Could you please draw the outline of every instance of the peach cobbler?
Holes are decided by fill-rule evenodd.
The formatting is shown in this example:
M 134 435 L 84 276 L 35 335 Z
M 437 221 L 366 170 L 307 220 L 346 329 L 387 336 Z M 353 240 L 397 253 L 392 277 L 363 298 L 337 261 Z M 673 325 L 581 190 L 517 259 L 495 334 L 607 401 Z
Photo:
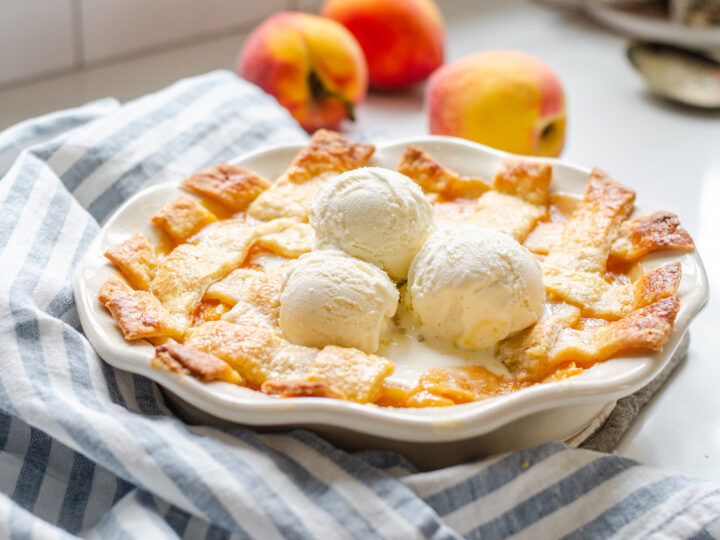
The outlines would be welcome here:
M 219 381 L 282 397 L 315 396 L 397 407 L 442 406 L 470 402 L 577 375 L 595 364 L 626 352 L 662 350 L 672 329 L 679 305 L 680 262 L 648 269 L 638 263 L 649 253 L 660 250 L 693 251 L 694 243 L 675 215 L 663 211 L 631 218 L 636 193 L 594 168 L 583 198 L 551 191 L 553 164 L 520 157 L 503 160 L 492 179 L 463 176 L 442 165 L 423 149 L 408 145 L 395 170 L 367 166 L 375 147 L 354 142 L 335 132 L 319 130 L 282 175 L 272 183 L 251 170 L 223 163 L 200 171 L 179 182 L 187 193 L 157 209 L 151 220 L 158 233 L 155 245 L 139 232 L 107 250 L 105 255 L 118 271 L 104 283 L 97 295 L 128 340 L 149 340 L 155 347 L 153 366 L 210 382 Z

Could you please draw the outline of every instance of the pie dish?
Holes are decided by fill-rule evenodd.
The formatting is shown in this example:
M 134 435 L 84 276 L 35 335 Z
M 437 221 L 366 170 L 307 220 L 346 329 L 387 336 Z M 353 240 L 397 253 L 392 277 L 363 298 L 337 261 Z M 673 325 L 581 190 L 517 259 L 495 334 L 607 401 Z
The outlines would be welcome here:
M 449 407 L 397 408 L 360 404 L 378 399 L 353 387 L 318 376 L 288 390 L 286 381 L 265 377 L 249 381 L 251 386 L 279 394 L 345 397 L 361 403 L 324 397 L 293 397 L 281 399 L 233 384 L 253 376 L 253 368 L 240 374 L 212 358 L 225 356 L 207 332 L 192 330 L 186 343 L 210 355 L 187 359 L 187 350 L 171 342 L 155 347 L 135 338 L 161 336 L 180 338 L 193 323 L 187 306 L 198 304 L 199 298 L 161 292 L 177 286 L 173 279 L 164 284 L 143 269 L 152 268 L 154 252 L 146 238 L 156 244 L 164 237 L 155 229 L 162 228 L 177 253 L 165 275 L 182 275 L 172 264 L 189 264 L 207 280 L 199 294 L 211 289 L 216 298 L 224 298 L 220 281 L 243 261 L 249 248 L 261 237 L 264 248 L 293 257 L 305 234 L 293 219 L 303 220 L 320 171 L 313 171 L 314 165 L 295 158 L 301 146 L 275 148 L 243 157 L 227 167 L 240 166 L 258 174 L 242 179 L 243 190 L 211 190 L 229 174 L 189 176 L 185 186 L 216 200 L 203 207 L 175 183 L 151 187 L 127 201 L 105 225 L 90 247 L 75 276 L 74 285 L 83 327 L 100 356 L 115 366 L 147 375 L 198 409 L 225 420 L 257 425 L 297 425 L 344 429 L 365 434 L 365 439 L 437 443 L 474 439 L 474 450 L 483 449 L 477 438 L 488 440 L 485 449 L 510 448 L 574 434 L 609 402 L 632 392 L 653 378 L 668 361 L 688 325 L 707 299 L 707 281 L 699 258 L 685 238 L 684 251 L 660 251 L 643 257 L 650 275 L 665 267 L 658 282 L 667 284 L 658 297 L 648 297 L 643 306 L 635 305 L 633 287 L 627 284 L 621 293 L 600 294 L 596 299 L 578 298 L 580 275 L 595 271 L 591 257 L 572 268 L 572 246 L 586 253 L 599 244 L 635 259 L 644 242 L 632 242 L 632 233 L 645 222 L 634 219 L 625 222 L 624 244 L 599 232 L 603 224 L 598 222 L 563 240 L 563 250 L 553 250 L 554 238 L 562 232 L 549 221 L 542 234 L 531 224 L 534 199 L 550 196 L 534 183 L 524 187 L 512 177 L 519 171 L 507 170 L 493 191 L 526 202 L 511 212 L 517 223 L 505 231 L 535 245 L 533 250 L 550 260 L 544 273 L 555 294 L 590 311 L 572 315 L 586 319 L 589 331 L 597 318 L 620 321 L 630 313 L 658 303 L 677 316 L 654 348 L 665 345 L 660 351 L 618 355 L 575 376 L 525 388 L 507 395 Z M 426 137 L 379 145 L 371 158 L 364 144 L 341 150 L 333 174 L 365 164 L 394 168 L 402 161 L 408 174 L 451 213 L 464 214 L 451 207 L 456 197 L 447 197 L 447 190 L 458 189 L 481 193 L 489 189 L 474 178 L 496 178 L 496 172 L 512 163 L 506 154 L 472 143 L 445 137 Z M 529 176 L 540 177 L 552 167 L 550 193 L 584 193 L 589 172 L 551 159 L 519 162 L 540 171 Z M 264 205 L 251 204 L 249 213 L 257 221 L 228 235 L 221 232 L 232 220 L 215 221 L 225 208 L 246 208 L 249 200 L 265 199 Z M 599 345 L 582 348 L 587 341 L 567 332 L 565 352 L 560 351 L 557 362 L 587 354 L 626 338 L 597 338 Z M 347 351 L 322 350 L 310 368 L 321 374 L 337 362 L 347 367 Z M 247 337 L 230 323 L 219 322 L 211 326 L 215 334 L 231 331 L 223 340 L 227 343 L 255 342 L 258 334 Z M 204 248 L 221 252 L 225 259 L 203 272 L 196 253 Z M 628 215 L 633 197 L 622 191 L 615 213 Z M 133 324 L 133 310 L 139 309 L 158 324 Z M 382 363 L 371 361 L 378 379 L 387 375 Z M 598 171 L 590 177 L 617 191 Z M 367 362 L 367 355 L 353 355 L 352 366 Z M 163 308 L 186 315 L 168 318 L 160 314 Z M 121 323 L 129 341 L 124 340 L 109 312 Z M 220 381 L 204 383 L 182 374 L 190 371 L 200 378 Z M 589 204 L 596 199 L 606 209 L 608 199 L 590 194 Z M 119 267 L 127 282 L 110 279 Z M 264 178 L 281 178 L 269 189 Z M 518 372 L 535 369 L 524 360 Z M 552 268 L 567 268 L 568 272 L 553 275 Z M 587 242 L 588 231 L 602 237 Z M 145 292 L 154 278 L 153 296 Z M 253 279 L 240 271 L 237 280 Z M 654 222 L 672 219 L 656 215 Z M 290 352 L 300 358 L 306 350 Z M 129 305 L 117 299 L 132 298 Z M 494 216 L 502 222 L 508 214 Z

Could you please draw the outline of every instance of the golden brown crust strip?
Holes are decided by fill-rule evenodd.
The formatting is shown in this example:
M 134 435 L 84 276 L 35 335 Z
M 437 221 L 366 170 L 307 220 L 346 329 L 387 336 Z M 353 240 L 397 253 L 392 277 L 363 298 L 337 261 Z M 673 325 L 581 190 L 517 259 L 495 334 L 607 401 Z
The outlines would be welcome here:
M 155 356 L 152 360 L 153 367 L 193 376 L 204 382 L 223 381 L 235 384 L 242 384 L 244 380 L 233 370 L 228 363 L 215 356 L 191 347 L 176 343 L 169 342 L 155 348 Z
M 116 275 L 113 275 L 105 281 L 98 292 L 98 300 L 104 305 L 111 301 L 113 299 L 121 296 L 125 296 L 133 292 L 133 290 L 126 282 Z
M 555 366 L 566 361 L 573 361 L 581 365 L 589 365 L 598 361 L 604 361 L 619 353 L 640 350 L 660 351 L 668 339 L 673 327 L 673 323 L 679 307 L 678 296 L 672 296 L 635 311 L 617 321 L 585 331 L 566 329 L 561 332 L 550 354 L 551 361 Z
M 137 233 L 126 240 L 112 247 L 105 252 L 105 257 L 111 261 L 134 288 L 144 290 L 148 289 L 153 278 L 153 271 L 157 264 L 157 258 L 153 249 L 150 243 L 146 237 L 140 233 Z
M 681 264 L 678 262 L 674 262 L 655 269 L 639 278 L 633 285 L 633 309 L 639 309 L 676 294 L 681 278 Z
M 218 300 L 231 306 L 243 301 L 252 304 L 269 312 L 276 312 L 279 308 L 279 296 L 284 270 L 280 268 L 258 269 L 242 267 L 234 270 L 224 278 L 210 286 L 206 292 L 205 298 Z
M 182 194 L 175 200 L 162 207 L 156 214 L 151 217 L 151 222 L 166 233 L 176 243 L 184 242 L 207 225 L 217 220 L 216 216 L 191 197 Z
M 567 302 L 581 308 L 583 317 L 599 317 L 611 320 L 621 319 L 632 311 L 646 306 L 664 298 L 675 295 L 681 276 L 680 263 L 672 263 L 656 269 L 644 275 L 634 283 L 622 285 L 609 284 L 599 273 L 568 271 L 542 263 L 543 281 L 547 292 L 561 298 Z
M 307 379 L 316 382 L 324 382 L 333 386 L 346 395 L 349 400 L 361 403 L 373 402 L 379 398 L 381 393 L 383 380 L 394 371 L 394 364 L 388 359 L 363 352 L 357 349 L 328 345 L 321 350 L 313 360 L 308 371 Z
M 302 183 L 295 183 L 282 176 L 266 191 L 257 198 L 250 206 L 247 214 L 254 219 L 267 222 L 280 218 L 292 218 L 307 222 L 311 203 L 314 196 L 329 176 L 321 175 Z
M 501 163 L 493 182 L 493 189 L 505 194 L 517 196 L 532 204 L 543 206 L 549 204 L 549 187 L 552 180 L 552 164 L 527 160 L 505 159 Z
M 169 312 L 174 315 L 187 326 L 190 322 L 192 313 L 200 302 L 207 288 L 213 283 L 221 279 L 242 263 L 246 254 L 225 253 L 189 244 L 180 244 L 158 266 L 155 277 L 151 285 L 152 292 Z
M 418 382 L 418 386 L 437 396 L 449 399 L 456 403 L 464 403 L 483 399 L 494 396 L 506 394 L 527 385 L 511 378 L 506 379 L 493 373 L 482 366 L 455 366 L 425 369 Z
M 276 333 L 264 328 L 227 322 L 220 320 L 206 323 L 189 331 L 185 340 L 185 344 L 215 355 L 229 363 L 252 387 L 258 388 L 265 380 L 280 379 L 294 380 L 303 379 L 317 350 L 292 344 L 281 338 Z
M 297 183 L 302 183 L 320 174 L 331 171 L 338 173 L 364 166 L 373 154 L 375 149 L 374 145 L 357 143 L 334 131 L 320 129 L 314 133 L 307 147 L 300 151 L 285 174 L 288 180 Z
M 103 303 L 120 327 L 126 339 L 131 340 L 162 336 L 177 338 L 182 337 L 182 332 L 171 315 L 153 295 L 145 291 L 135 291 L 131 290 L 115 277 L 111 277 L 101 288 L 98 294 L 98 299 Z
M 122 330 L 125 339 L 130 340 L 164 336 L 180 337 L 180 333 L 175 327 L 171 318 L 167 312 L 153 296 L 144 291 L 135 291 L 128 295 L 113 299 L 105 305 Z
M 579 308 L 565 303 L 557 303 L 547 305 L 548 312 L 535 325 L 500 342 L 497 347 L 497 356 L 516 377 L 521 380 L 540 380 L 555 369 L 558 364 L 552 363 L 549 357 L 549 353 L 559 335 L 563 330 L 576 324 L 580 318 L 581 313 Z
M 694 243 L 688 232 L 681 227 L 679 219 L 673 214 L 661 211 L 650 215 L 624 221 L 621 226 L 619 235 L 612 244 L 609 257 L 614 262 L 624 264 L 633 263 L 645 255 L 658 250 L 668 249 L 689 252 L 694 250 Z M 549 222 L 540 222 L 533 230 L 525 240 L 524 244 L 532 253 L 546 254 L 559 243 L 565 223 Z
M 309 209 L 313 196 L 328 178 L 348 170 L 364 166 L 373 154 L 374 146 L 354 142 L 337 133 L 325 130 L 317 130 L 309 143 L 297 156 L 287 171 L 280 177 L 249 206 L 248 214 L 255 219 L 266 221 L 281 217 L 294 217 L 304 221 L 308 220 Z
M 320 397 L 347 400 L 346 396 L 336 388 L 324 382 L 313 382 L 301 380 L 290 381 L 274 380 L 264 381 L 261 387 L 262 391 L 271 395 L 279 395 L 283 397 Z
M 278 231 L 293 222 L 289 220 L 277 220 L 256 225 L 249 225 L 239 220 L 224 220 L 210 225 L 204 229 L 195 237 L 197 244 L 180 244 L 158 265 L 150 289 L 168 311 L 187 326 L 190 322 L 192 314 L 202 299 L 208 287 L 220 280 L 242 264 L 254 242 L 264 234 Z
M 274 330 L 279 331 L 280 290 L 284 273 L 283 269 L 275 269 L 261 270 L 246 268 L 239 268 L 232 272 L 222 280 L 210 286 L 205 294 L 205 298 L 219 300 L 232 307 L 222 318 L 231 322 L 260 326 Z
M 546 292 L 580 308 L 584 317 L 597 317 L 617 319 L 631 311 L 633 298 L 631 285 L 613 285 L 604 280 L 600 273 L 592 272 L 584 272 L 561 269 L 551 265 L 541 264 Z
M 425 193 L 440 193 L 444 192 L 451 181 L 458 178 L 457 174 L 441 165 L 433 159 L 431 155 L 419 147 L 408 145 L 405 150 L 397 167 L 397 171 L 407 176 L 417 183 Z
M 583 201 L 567 223 L 561 237 L 559 244 L 553 247 L 545 260 L 547 264 L 568 270 L 604 273 L 612 241 L 616 237 L 622 221 L 632 210 L 635 195 L 634 191 L 612 180 L 606 173 L 596 168 L 591 172 L 588 186 Z
M 254 172 L 244 168 L 224 163 L 218 165 L 205 168 L 186 178 L 180 182 L 183 186 L 224 206 L 234 212 L 244 211 L 253 200 L 270 186 L 270 182 Z
M 461 176 L 457 179 L 450 182 L 444 194 L 444 197 L 449 200 L 464 199 L 476 199 L 489 190 L 490 186 L 482 179 Z
M 612 245 L 610 254 L 612 258 L 627 262 L 632 262 L 651 252 L 664 249 L 670 249 L 684 251 L 694 251 L 694 243 L 688 232 L 680 226 L 680 220 L 676 215 L 669 212 L 660 211 L 652 214 L 625 221 L 622 225 L 619 236 Z
M 272 331 L 263 328 L 214 320 L 192 329 L 188 333 L 185 344 L 213 354 L 226 361 L 255 388 L 260 387 L 267 380 L 295 381 L 300 380 L 329 384 L 341 392 L 350 400 L 362 403 L 373 401 L 380 395 L 383 379 L 392 372 L 394 365 L 388 359 L 366 354 L 355 349 L 332 346 L 327 346 L 323 350 L 291 344 Z
M 514 237 L 517 241 L 522 242 L 545 212 L 544 208 L 524 201 L 519 198 L 493 191 L 488 191 L 475 201 L 466 204 L 446 203 L 439 203 L 435 205 L 437 219 L 460 223 L 466 223 L 491 228 Z
M 407 176 L 417 183 L 425 193 L 436 193 L 447 199 L 453 200 L 459 198 L 475 199 L 491 188 L 487 183 L 479 179 L 462 177 L 453 171 L 443 166 L 434 159 L 429 153 L 418 147 L 408 145 L 397 167 L 397 171 Z
M 242 263 L 250 248 L 263 236 L 280 232 L 297 223 L 296 219 L 284 218 L 262 223 L 251 224 L 242 219 L 230 219 L 222 220 L 212 224 L 190 239 L 189 243 L 205 248 L 217 250 L 224 253 L 233 252 L 243 256 Z
M 315 243 L 315 233 L 313 228 L 309 224 L 298 222 L 279 232 L 269 234 L 262 236 L 257 242 L 255 246 L 266 249 L 286 258 L 296 258 L 303 254 L 311 251 Z
M 555 244 L 556 245 L 562 234 L 565 224 L 547 221 L 540 221 L 536 225 L 524 240 L 523 245 L 534 254 L 547 255 Z

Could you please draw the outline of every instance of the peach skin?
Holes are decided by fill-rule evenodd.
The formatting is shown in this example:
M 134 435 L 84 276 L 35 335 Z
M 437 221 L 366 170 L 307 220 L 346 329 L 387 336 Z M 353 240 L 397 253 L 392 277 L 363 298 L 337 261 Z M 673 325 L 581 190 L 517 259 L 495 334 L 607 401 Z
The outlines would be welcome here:
M 445 65 L 433 74 L 426 89 L 425 104 L 431 133 L 458 136 L 513 153 L 542 156 L 559 156 L 564 144 L 566 123 L 565 96 L 559 79 L 548 65 L 531 55 L 516 51 L 499 50 L 478 52 Z
M 252 32 L 239 55 L 236 70 L 241 76 L 257 85 L 277 99 L 308 132 L 322 127 L 329 128 L 337 127 L 345 117 L 354 120 L 354 105 L 364 100 L 367 89 L 367 66 L 360 46 L 348 30 L 333 20 L 309 14 L 293 12 L 281 12 L 267 19 Z
M 433 0 L 326 0 L 321 9 L 321 14 L 340 22 L 357 38 L 364 52 L 368 64 L 370 85 L 377 88 L 394 89 L 403 88 L 425 80 L 433 70 L 442 64 L 444 51 L 444 24 L 441 14 Z

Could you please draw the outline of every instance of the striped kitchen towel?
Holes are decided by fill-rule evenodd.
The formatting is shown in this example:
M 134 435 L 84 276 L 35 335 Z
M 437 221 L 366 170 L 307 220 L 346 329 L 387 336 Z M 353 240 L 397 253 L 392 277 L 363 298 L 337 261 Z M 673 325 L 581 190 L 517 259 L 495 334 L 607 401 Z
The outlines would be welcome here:
M 560 442 L 432 472 L 420 473 L 398 455 L 382 452 L 346 453 L 307 431 L 264 434 L 244 427 L 225 429 L 186 425 L 169 410 L 157 386 L 149 380 L 108 366 L 98 357 L 82 334 L 69 281 L 73 270 L 103 220 L 128 196 L 151 184 L 180 178 L 193 171 L 270 143 L 305 140 L 305 135 L 273 99 L 228 72 L 216 72 L 179 82 L 162 91 L 122 105 L 111 99 L 23 123 L 0 134 L 0 333 L 0 537 L 27 538 L 368 538 L 633 537 L 708 537 L 718 531 L 720 487 L 643 465 L 617 456 L 570 448 Z

